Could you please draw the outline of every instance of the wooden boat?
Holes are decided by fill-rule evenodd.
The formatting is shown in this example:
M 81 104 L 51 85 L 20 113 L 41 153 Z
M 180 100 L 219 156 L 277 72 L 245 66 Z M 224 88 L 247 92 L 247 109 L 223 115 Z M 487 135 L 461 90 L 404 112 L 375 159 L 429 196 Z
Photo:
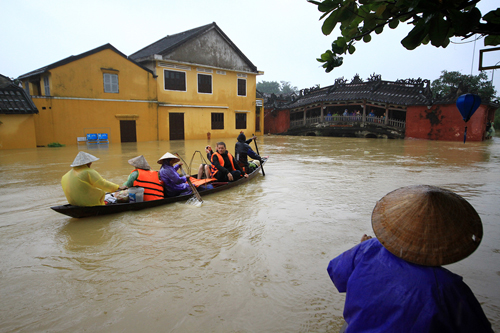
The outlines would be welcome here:
M 186 201 L 191 198 L 193 194 L 166 198 L 158 200 L 130 203 L 118 203 L 106 205 L 85 207 L 75 206 L 69 204 L 51 207 L 50 208 L 59 213 L 76 218 L 80 218 L 118 213 L 128 211 L 135 211 L 167 204 L 180 201 Z M 213 185 L 213 189 L 208 189 L 203 191 L 199 191 L 200 195 L 203 196 L 222 191 L 241 185 L 256 177 L 261 169 L 261 165 L 255 170 L 249 174 L 248 178 L 242 178 L 233 182 L 220 182 L 210 183 Z M 264 158 L 263 161 L 263 165 L 268 160 Z

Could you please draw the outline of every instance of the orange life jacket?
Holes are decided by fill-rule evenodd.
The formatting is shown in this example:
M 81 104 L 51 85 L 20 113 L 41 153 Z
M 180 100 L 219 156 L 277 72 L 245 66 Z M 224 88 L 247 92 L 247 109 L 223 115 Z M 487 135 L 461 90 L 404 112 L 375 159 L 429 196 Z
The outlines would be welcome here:
M 213 177 L 219 170 L 214 166 L 213 161 L 215 155 L 218 159 L 221 166 L 224 167 L 224 160 L 222 156 L 219 153 L 215 152 L 212 154 L 211 161 L 211 169 L 210 176 Z M 236 170 L 235 166 L 234 165 L 234 159 L 232 155 L 228 152 L 227 151 L 228 158 L 229 156 L 229 161 L 231 162 L 232 170 Z
M 140 169 L 136 169 L 131 172 L 138 171 L 138 178 L 134 181 L 133 186 L 144 187 L 144 201 L 148 201 L 160 199 L 164 198 L 163 186 L 161 181 L 159 179 L 157 171 L 146 170 Z
M 199 187 L 200 185 L 204 185 L 214 181 L 218 181 L 217 180 L 216 178 L 200 179 L 197 179 L 193 177 L 190 177 L 191 182 L 195 187 Z

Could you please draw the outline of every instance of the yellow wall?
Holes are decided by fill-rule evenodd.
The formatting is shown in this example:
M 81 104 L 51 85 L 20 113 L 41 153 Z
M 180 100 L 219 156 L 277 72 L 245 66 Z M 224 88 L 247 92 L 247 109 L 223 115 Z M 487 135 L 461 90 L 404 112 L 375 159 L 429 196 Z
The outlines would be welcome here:
M 206 139 L 209 131 L 212 138 L 219 138 L 236 137 L 243 130 L 247 135 L 255 132 L 256 78 L 256 74 L 236 72 L 224 70 L 225 75 L 217 74 L 217 69 L 183 64 L 180 66 L 189 67 L 190 70 L 160 66 L 166 61 L 158 61 L 156 69 L 158 89 L 158 103 L 168 105 L 159 107 L 159 116 L 160 140 L 169 140 L 169 125 L 168 121 L 170 112 L 184 113 L 185 139 Z M 186 73 L 186 91 L 170 91 L 164 89 L 164 70 L 179 71 Z M 212 94 L 198 93 L 198 74 L 212 75 Z M 211 116 L 212 112 L 219 112 L 224 113 L 224 129 L 211 129 Z M 246 96 L 237 96 L 237 74 L 246 74 L 246 82 L 247 87 Z M 235 114 L 239 111 L 247 111 L 247 129 L 236 129 Z M 197 68 L 212 69 L 212 74 L 197 70 Z M 215 107 L 216 108 L 202 107 L 189 107 L 190 105 Z M 180 104 L 187 107 L 179 107 Z
M 9 149 L 36 148 L 35 127 L 34 116 L 33 114 L 26 115 L 20 114 L 8 114 L 10 115 L 0 114 L 0 150 Z
M 38 145 L 46 145 L 52 142 L 56 142 L 67 145 L 77 144 L 77 137 L 83 137 L 90 133 L 108 133 L 110 143 L 121 143 L 120 130 L 120 119 L 127 120 L 124 116 L 128 115 L 136 121 L 136 129 L 137 141 L 157 141 L 156 121 L 157 117 L 157 103 L 139 102 L 101 101 L 95 100 L 66 100 L 45 98 L 32 98 L 40 113 L 35 115 L 36 133 L 36 141 Z
M 44 96 L 43 76 L 50 75 L 50 97 L 33 97 L 33 101 L 39 110 L 39 114 L 35 115 L 36 137 L 36 145 L 46 145 L 52 142 L 56 142 L 67 145 L 77 144 L 77 137 L 82 137 L 89 133 L 108 133 L 110 143 L 120 143 L 120 119 L 126 119 L 127 115 L 136 121 L 137 141 L 150 141 L 158 139 L 157 122 L 156 81 L 151 73 L 131 62 L 112 50 L 106 49 L 59 67 L 50 70 L 50 73 L 43 74 L 40 79 L 41 92 Z M 104 93 L 103 73 L 112 73 L 118 75 L 119 93 Z
M 56 97 L 71 97 L 105 99 L 155 100 L 156 100 L 156 82 L 151 73 L 136 65 L 110 49 L 105 49 L 101 51 L 59 67 L 50 70 L 50 74 L 43 74 L 50 76 L 50 95 Z M 119 80 L 119 93 L 104 93 L 103 73 L 109 73 L 118 74 Z M 45 96 L 43 80 L 43 76 L 40 80 L 41 91 L 41 95 Z

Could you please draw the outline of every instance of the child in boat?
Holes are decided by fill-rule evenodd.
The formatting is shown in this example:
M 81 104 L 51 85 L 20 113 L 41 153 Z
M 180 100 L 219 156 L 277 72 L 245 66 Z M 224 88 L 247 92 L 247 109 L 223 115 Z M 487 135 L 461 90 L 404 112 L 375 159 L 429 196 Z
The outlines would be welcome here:
M 197 179 L 208 178 L 210 178 L 210 170 L 211 168 L 209 164 L 205 164 L 204 163 L 200 164 L 198 172 Z M 211 158 L 213 153 L 212 149 L 210 145 L 206 145 L 205 150 L 207 155 L 208 161 L 211 161 Z

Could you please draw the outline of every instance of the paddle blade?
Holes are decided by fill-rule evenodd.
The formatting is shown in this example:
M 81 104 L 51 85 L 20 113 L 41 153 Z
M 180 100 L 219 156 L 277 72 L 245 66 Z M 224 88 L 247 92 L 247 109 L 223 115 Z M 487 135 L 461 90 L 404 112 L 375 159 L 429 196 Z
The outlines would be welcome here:
M 459 96 L 456 102 L 456 105 L 460 112 L 465 122 L 468 122 L 472 116 L 481 104 L 481 99 L 478 95 L 472 94 L 466 94 Z
M 197 196 L 194 196 L 190 198 L 186 203 L 186 204 L 196 207 L 201 207 L 202 205 L 202 201 L 200 201 L 195 197 Z

